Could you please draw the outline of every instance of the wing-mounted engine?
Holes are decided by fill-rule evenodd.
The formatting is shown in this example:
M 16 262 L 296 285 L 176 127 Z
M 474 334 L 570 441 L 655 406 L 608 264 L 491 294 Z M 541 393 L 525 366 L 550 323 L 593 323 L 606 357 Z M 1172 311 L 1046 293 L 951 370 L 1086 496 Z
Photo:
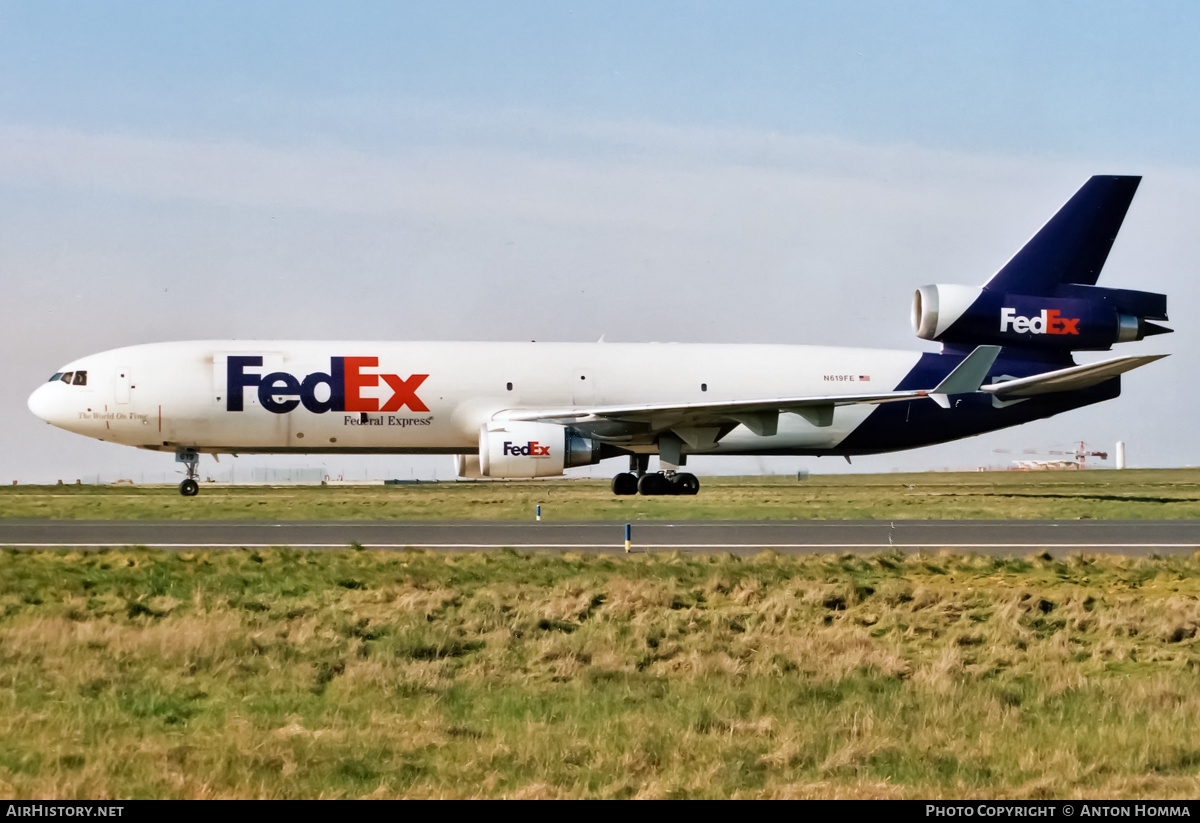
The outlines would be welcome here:
M 1015 256 L 983 286 L 931 285 L 917 289 L 912 310 L 912 323 L 918 337 L 947 344 L 1011 346 L 1056 351 L 1109 349 L 1112 345 L 1172 331 L 1152 321 L 1167 321 L 1165 294 L 1099 287 L 1095 285 L 1141 179 L 1134 176 L 1097 176 L 1090 179 Z
M 517 421 L 495 421 L 482 425 L 480 432 L 478 468 L 480 476 L 494 478 L 526 478 L 559 476 L 567 468 L 597 464 L 601 458 L 601 443 L 570 428 L 550 423 Z

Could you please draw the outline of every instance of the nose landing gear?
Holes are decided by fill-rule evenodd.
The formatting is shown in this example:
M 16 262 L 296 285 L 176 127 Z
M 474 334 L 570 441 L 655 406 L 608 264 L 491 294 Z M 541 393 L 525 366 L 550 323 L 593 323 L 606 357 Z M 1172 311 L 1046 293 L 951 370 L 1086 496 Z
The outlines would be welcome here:
M 181 482 L 179 488 L 181 495 L 186 497 L 198 495 L 199 485 L 195 478 L 198 472 L 199 453 L 191 449 L 180 449 L 176 454 L 176 461 L 185 464 L 187 475 L 186 479 Z

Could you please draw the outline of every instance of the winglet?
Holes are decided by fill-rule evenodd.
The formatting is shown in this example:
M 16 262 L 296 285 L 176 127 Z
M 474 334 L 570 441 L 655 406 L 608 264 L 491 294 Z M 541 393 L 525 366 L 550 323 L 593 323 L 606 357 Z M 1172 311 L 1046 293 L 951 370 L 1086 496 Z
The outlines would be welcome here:
M 940 407 L 948 409 L 950 406 L 948 396 L 952 394 L 964 394 L 978 392 L 1002 347 L 991 345 L 982 345 L 977 347 L 928 394 Z

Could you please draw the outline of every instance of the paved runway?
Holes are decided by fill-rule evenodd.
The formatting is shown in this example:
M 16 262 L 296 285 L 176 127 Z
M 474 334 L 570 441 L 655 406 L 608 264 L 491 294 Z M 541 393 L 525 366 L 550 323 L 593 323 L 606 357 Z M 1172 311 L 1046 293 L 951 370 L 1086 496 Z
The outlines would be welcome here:
M 631 524 L 634 551 L 730 552 L 749 555 L 766 549 L 794 553 L 833 552 L 872 552 L 893 547 L 905 552 L 951 550 L 956 552 L 1019 555 L 1045 550 L 1058 557 L 1080 552 L 1132 555 L 1189 553 L 1200 550 L 1200 521 L 1085 521 L 644 521 Z M 396 522 L 374 521 L 321 522 L 189 521 L 84 521 L 0 520 L 0 546 L 35 548 L 99 548 L 137 545 L 170 549 L 292 546 L 310 549 L 343 548 L 355 543 L 368 548 L 401 549 L 481 550 L 511 547 L 526 550 L 624 552 L 624 522 Z

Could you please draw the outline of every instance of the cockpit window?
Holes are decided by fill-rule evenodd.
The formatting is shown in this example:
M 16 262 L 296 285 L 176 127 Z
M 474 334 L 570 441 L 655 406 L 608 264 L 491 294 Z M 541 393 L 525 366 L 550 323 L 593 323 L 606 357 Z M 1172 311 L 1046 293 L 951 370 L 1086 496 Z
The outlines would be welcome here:
M 87 386 L 87 371 L 76 371 L 71 385 L 82 386 Z
M 64 374 L 60 372 L 61 373 L 56 373 L 52 376 L 48 382 L 55 382 L 61 380 Z
M 74 372 L 67 372 L 63 374 L 61 378 L 64 383 L 70 385 L 73 377 Z

